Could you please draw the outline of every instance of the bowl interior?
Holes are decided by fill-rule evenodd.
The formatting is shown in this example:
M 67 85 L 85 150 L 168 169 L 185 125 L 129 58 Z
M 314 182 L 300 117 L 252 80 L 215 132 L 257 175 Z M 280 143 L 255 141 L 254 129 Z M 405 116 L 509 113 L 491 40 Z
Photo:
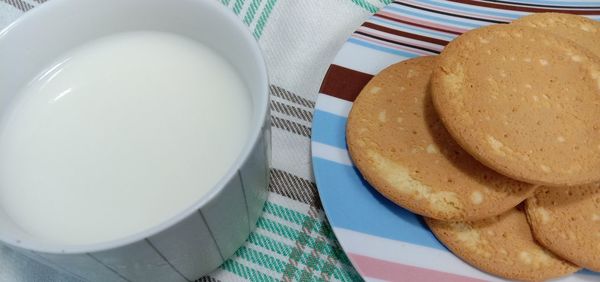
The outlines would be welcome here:
M 267 111 L 268 94 L 266 73 L 260 52 L 254 39 L 244 25 L 229 11 L 215 1 L 180 0 L 176 1 L 152 0 L 104 0 L 100 1 L 86 0 L 53 0 L 33 10 L 0 32 L 0 113 L 0 117 L 12 98 L 18 93 L 20 89 L 44 69 L 66 52 L 86 42 L 115 33 L 142 30 L 162 31 L 179 34 L 198 41 L 212 48 L 229 61 L 243 78 L 249 91 L 253 105 L 252 127 L 248 142 L 236 163 L 230 170 L 235 171 L 242 161 L 247 158 L 253 145 L 256 141 Z M 15 246 L 28 249 L 60 253 L 71 247 L 41 241 L 32 237 L 18 227 L 5 213 L 0 206 L 0 240 Z M 176 218 L 170 222 L 144 231 L 131 237 L 108 242 L 102 246 L 78 246 L 81 252 L 92 249 L 116 247 L 157 232 L 176 222 Z M 196 203 L 195 207 L 182 207 L 182 212 L 177 218 L 182 218 L 212 198 L 230 177 L 232 172 L 221 179 L 220 184 Z

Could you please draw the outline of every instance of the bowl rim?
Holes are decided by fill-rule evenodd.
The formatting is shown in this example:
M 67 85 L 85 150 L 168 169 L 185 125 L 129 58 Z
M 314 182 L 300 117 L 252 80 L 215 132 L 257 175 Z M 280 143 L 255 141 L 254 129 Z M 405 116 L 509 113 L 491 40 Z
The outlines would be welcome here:
M 261 140 L 269 112 L 269 81 L 265 60 L 258 42 L 252 35 L 250 31 L 237 16 L 218 1 L 188 1 L 198 5 L 206 5 L 218 12 L 220 17 L 231 23 L 242 36 L 240 39 L 252 55 L 257 63 L 258 75 L 260 79 L 260 92 L 264 97 L 264 102 L 258 105 L 254 104 L 253 109 L 256 117 L 251 125 L 251 130 L 246 143 L 235 161 L 217 183 L 191 205 L 182 209 L 173 216 L 156 225 L 144 229 L 131 235 L 102 242 L 76 245 L 71 245 L 52 242 L 40 242 L 43 240 L 18 240 L 0 235 L 0 241 L 16 248 L 42 253 L 66 255 L 85 254 L 115 249 L 145 240 L 172 227 L 215 200 L 223 191 L 229 182 L 234 178 L 253 152 L 256 145 Z M 35 19 L 39 14 L 50 13 L 57 9 L 61 9 L 62 5 L 69 5 L 70 0 L 54 0 L 49 1 L 22 15 L 0 31 L 0 41 L 22 23 Z M 161 3 L 168 4 L 169 0 Z

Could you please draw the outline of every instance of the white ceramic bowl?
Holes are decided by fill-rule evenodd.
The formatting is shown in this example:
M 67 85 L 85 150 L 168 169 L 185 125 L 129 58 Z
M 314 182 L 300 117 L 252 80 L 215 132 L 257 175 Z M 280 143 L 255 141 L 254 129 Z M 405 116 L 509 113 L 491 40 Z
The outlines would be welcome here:
M 229 11 L 215 0 L 53 0 L 26 14 L 0 33 L 0 112 L 17 91 L 45 67 L 67 51 L 88 41 L 114 33 L 138 30 L 152 30 L 176 33 L 198 41 L 213 48 L 234 65 L 244 80 L 252 96 L 253 108 L 251 135 L 243 151 L 234 165 L 215 187 L 191 206 L 183 207 L 176 217 L 126 238 L 99 244 L 72 246 L 46 243 L 30 236 L 9 220 L 6 214 L 0 209 L 0 240 L 32 257 L 85 280 L 98 281 L 187 281 L 196 279 L 217 267 L 241 246 L 255 225 L 266 199 L 270 156 L 270 127 L 268 123 L 268 82 L 264 63 L 259 47 L 244 25 Z

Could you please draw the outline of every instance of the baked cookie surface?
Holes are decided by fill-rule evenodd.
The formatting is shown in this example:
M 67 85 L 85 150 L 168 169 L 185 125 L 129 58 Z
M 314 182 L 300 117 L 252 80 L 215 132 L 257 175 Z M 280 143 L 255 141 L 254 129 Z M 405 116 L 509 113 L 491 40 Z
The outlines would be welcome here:
M 600 59 L 590 51 L 564 38 L 534 28 L 517 25 L 493 25 L 470 31 L 455 39 L 444 49 L 432 74 L 431 85 L 433 102 L 441 119 L 452 136 L 470 154 L 489 167 L 512 178 L 531 183 L 549 185 L 574 185 L 591 183 L 600 180 L 600 90 Z
M 563 276 L 577 271 L 580 268 L 559 258 L 545 249 L 534 240 L 524 212 L 515 208 L 501 215 L 486 219 L 472 222 L 448 222 L 430 219 L 426 219 L 427 224 L 438 239 L 456 255 L 477 268 L 482 270 L 505 278 L 528 281 L 540 281 Z
M 483 218 L 499 214 L 516 206 L 533 192 L 533 185 L 510 179 L 491 170 L 477 161 L 464 151 L 455 143 L 438 118 L 428 93 L 428 85 L 431 72 L 435 64 L 436 57 L 423 57 L 404 61 L 386 68 L 370 81 L 354 103 L 347 123 L 347 142 L 352 160 L 369 183 L 384 196 L 399 205 L 418 214 L 438 219 L 453 220 L 466 220 Z
M 541 187 L 535 192 L 534 196 L 526 201 L 526 213 L 535 238 L 548 249 L 562 257 L 580 266 L 596 271 L 600 271 L 600 185 L 594 184 L 585 186 L 567 187 L 561 189 Z
M 517 19 L 510 24 L 522 25 L 540 29 L 563 37 L 567 39 L 571 40 L 595 53 L 596 55 L 600 56 L 600 22 L 581 16 L 571 14 L 557 13 L 536 13 Z

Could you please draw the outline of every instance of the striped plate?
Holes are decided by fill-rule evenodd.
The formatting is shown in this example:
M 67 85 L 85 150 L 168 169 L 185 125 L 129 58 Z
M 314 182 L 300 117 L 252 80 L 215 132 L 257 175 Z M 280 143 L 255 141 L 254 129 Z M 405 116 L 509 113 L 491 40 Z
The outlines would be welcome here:
M 339 241 L 354 265 L 367 281 L 503 281 L 498 278 L 482 272 L 461 261 L 440 244 L 424 224 L 421 218 L 393 204 L 378 194 L 362 178 L 350 160 L 345 141 L 345 125 L 348 113 L 356 96 L 373 75 L 393 63 L 417 56 L 436 54 L 454 37 L 470 29 L 495 23 L 505 23 L 532 12 L 560 11 L 584 15 L 600 20 L 600 1 L 569 1 L 547 0 L 511 1 L 479 1 L 456 0 L 445 1 L 425 0 L 404 0 L 391 3 L 369 19 L 353 33 L 338 53 L 322 84 L 315 111 L 312 133 L 312 158 L 316 180 L 325 211 Z M 582 271 L 559 281 L 600 281 L 600 275 L 587 271 Z

